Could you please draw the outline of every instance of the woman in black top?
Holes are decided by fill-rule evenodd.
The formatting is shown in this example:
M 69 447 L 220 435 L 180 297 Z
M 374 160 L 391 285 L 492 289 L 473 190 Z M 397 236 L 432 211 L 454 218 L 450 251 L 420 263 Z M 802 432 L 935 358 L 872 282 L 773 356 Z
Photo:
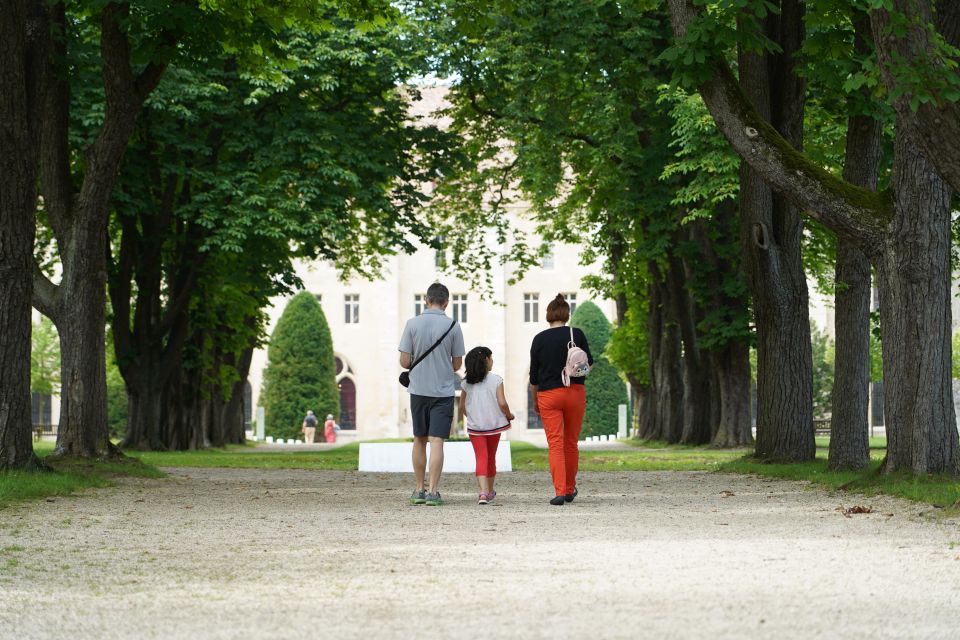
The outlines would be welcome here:
M 579 455 L 578 442 L 585 410 L 586 399 L 584 378 L 571 377 L 569 386 L 564 385 L 562 374 L 567 362 L 568 345 L 572 339 L 575 345 L 587 353 L 589 365 L 593 364 L 585 334 L 579 329 L 566 327 L 570 317 L 570 307 L 561 293 L 548 304 L 546 318 L 551 327 L 535 335 L 531 348 L 530 385 L 536 401 L 534 405 L 542 420 L 549 448 L 549 461 L 556 496 L 549 501 L 551 505 L 560 505 L 572 501 L 577 494 L 576 481 Z

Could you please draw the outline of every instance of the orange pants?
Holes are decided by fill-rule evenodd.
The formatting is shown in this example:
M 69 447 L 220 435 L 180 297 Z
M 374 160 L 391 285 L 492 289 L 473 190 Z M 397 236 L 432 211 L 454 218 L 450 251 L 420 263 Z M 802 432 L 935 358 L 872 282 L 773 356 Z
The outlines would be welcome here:
M 537 393 L 537 402 L 549 448 L 549 463 L 556 495 L 566 495 L 575 491 L 579 457 L 578 442 L 585 410 L 586 397 L 584 385 L 574 384 L 570 386 Z

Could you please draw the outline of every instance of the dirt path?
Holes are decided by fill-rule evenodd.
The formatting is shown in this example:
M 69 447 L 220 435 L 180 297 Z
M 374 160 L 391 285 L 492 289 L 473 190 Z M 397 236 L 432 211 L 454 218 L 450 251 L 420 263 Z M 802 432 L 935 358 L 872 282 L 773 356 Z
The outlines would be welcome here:
M 960 606 L 960 525 L 917 515 L 928 508 L 899 500 L 828 494 L 795 483 L 702 473 L 587 473 L 581 479 L 582 496 L 570 506 L 546 505 L 548 478 L 544 473 L 504 473 L 496 504 L 478 508 L 470 476 L 444 478 L 445 507 L 407 506 L 411 476 L 311 471 L 180 469 L 164 480 L 140 480 L 81 496 L 0 510 L 0 638 L 39 638 L 509 638 L 957 638 Z M 846 518 L 835 509 L 840 505 L 869 504 L 877 513 Z

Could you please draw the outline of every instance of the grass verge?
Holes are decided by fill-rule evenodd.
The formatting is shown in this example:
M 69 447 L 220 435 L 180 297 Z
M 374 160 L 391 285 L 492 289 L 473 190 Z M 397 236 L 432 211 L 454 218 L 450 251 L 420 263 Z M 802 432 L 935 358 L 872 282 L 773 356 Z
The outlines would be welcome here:
M 0 508 L 16 502 L 58 496 L 65 496 L 84 489 L 112 486 L 116 477 L 162 477 L 166 475 L 157 469 L 132 458 L 122 459 L 106 462 L 100 462 L 70 458 L 54 458 L 48 455 L 43 460 L 52 468 L 48 471 L 32 472 L 0 472 Z M 43 456 L 50 453 L 52 446 L 48 447 L 34 447 L 38 455 Z
M 149 452 L 127 451 L 127 455 L 149 465 L 157 467 L 208 467 L 231 468 L 342 470 L 356 470 L 358 465 L 359 443 L 351 443 L 340 447 L 324 451 L 311 451 L 299 452 L 286 450 L 275 451 L 252 449 L 244 445 L 227 446 L 227 448 L 177 452 Z
M 722 464 L 743 457 L 748 451 L 744 449 L 714 449 L 703 446 L 669 446 L 649 447 L 643 446 L 651 443 L 641 443 L 637 448 L 597 451 L 581 450 L 580 455 L 579 469 L 583 471 L 710 471 L 715 470 Z M 512 462 L 514 471 L 545 471 L 549 469 L 548 450 L 528 443 L 511 441 Z
M 793 480 L 805 480 L 827 488 L 862 493 L 869 496 L 884 494 L 901 497 L 942 508 L 951 515 L 960 514 L 960 482 L 955 478 L 936 476 L 918 477 L 908 474 L 883 474 L 879 471 L 882 455 L 878 456 L 873 452 L 873 461 L 869 468 L 862 471 L 832 471 L 827 468 L 827 459 L 819 455 L 815 461 L 789 464 L 763 463 L 747 457 L 720 465 L 717 470 L 722 472 L 739 473 Z
M 707 446 L 671 445 L 659 442 L 630 442 L 632 447 L 605 451 L 581 450 L 580 469 L 584 471 L 719 471 L 808 481 L 830 489 L 854 491 L 869 495 L 892 495 L 945 508 L 948 513 L 960 513 L 960 483 L 956 479 L 937 477 L 918 478 L 907 474 L 886 476 L 878 472 L 885 445 L 885 439 L 871 439 L 871 456 L 874 461 L 870 468 L 861 472 L 834 472 L 827 469 L 828 438 L 817 438 L 818 459 L 808 463 L 786 464 L 767 464 L 751 459 L 749 449 L 714 449 Z M 54 495 L 65 495 L 77 489 L 110 485 L 112 477 L 136 475 L 155 477 L 162 474 L 154 467 L 200 467 L 334 470 L 348 471 L 357 469 L 360 443 L 352 443 L 335 449 L 320 451 L 272 451 L 247 445 L 230 446 L 224 449 L 178 452 L 126 452 L 129 459 L 116 463 L 89 463 L 65 460 L 55 462 L 57 472 L 45 474 L 0 474 L 0 505 L 14 501 Z M 511 440 L 512 463 L 515 471 L 545 471 L 549 469 L 548 450 L 528 443 Z M 41 456 L 53 449 L 48 443 L 38 443 L 37 452 Z

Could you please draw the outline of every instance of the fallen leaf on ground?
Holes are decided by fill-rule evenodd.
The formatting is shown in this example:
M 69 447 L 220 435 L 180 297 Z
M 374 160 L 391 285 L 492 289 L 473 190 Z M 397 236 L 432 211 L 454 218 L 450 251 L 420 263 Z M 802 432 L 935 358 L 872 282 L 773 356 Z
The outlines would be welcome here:
M 845 508 L 841 505 L 836 509 L 839 511 L 846 517 L 850 517 L 854 514 L 866 514 L 873 513 L 872 507 L 861 505 Z
M 733 492 L 728 490 L 725 490 L 720 492 L 720 496 L 725 498 L 727 497 L 731 497 L 737 495 Z

